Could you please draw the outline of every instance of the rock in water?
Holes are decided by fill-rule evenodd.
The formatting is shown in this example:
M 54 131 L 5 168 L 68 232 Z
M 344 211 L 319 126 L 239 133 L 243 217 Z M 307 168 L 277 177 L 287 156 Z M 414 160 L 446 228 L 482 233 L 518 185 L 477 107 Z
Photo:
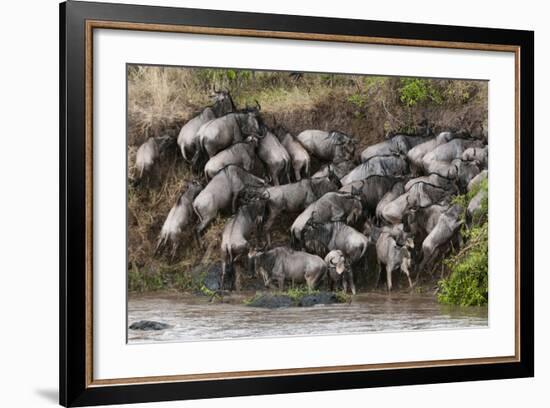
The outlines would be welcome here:
M 135 322 L 130 325 L 129 328 L 133 330 L 153 331 L 164 330 L 169 328 L 172 327 L 168 324 L 160 322 L 147 320 L 140 320 L 142 321 Z
M 284 295 L 279 295 L 265 294 L 256 297 L 246 305 L 253 307 L 274 308 L 287 307 L 294 306 L 294 302 L 291 297 Z
M 321 292 L 316 294 L 310 294 L 306 295 L 299 300 L 298 306 L 307 307 L 314 306 L 320 304 L 329 304 L 340 303 L 337 297 L 334 293 L 326 292 Z

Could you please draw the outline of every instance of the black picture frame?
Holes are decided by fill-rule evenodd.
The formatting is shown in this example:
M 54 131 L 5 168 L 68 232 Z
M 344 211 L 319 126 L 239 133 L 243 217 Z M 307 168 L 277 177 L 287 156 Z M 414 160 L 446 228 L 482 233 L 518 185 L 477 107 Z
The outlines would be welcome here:
M 78 406 L 129 403 L 329 390 L 526 377 L 534 376 L 534 55 L 534 32 L 528 31 L 312 17 L 99 3 L 68 1 L 60 5 L 60 249 L 60 403 L 65 406 Z M 521 253 L 519 261 L 519 361 L 503 363 L 447 365 L 377 370 L 337 372 L 244 378 L 95 386 L 87 384 L 86 375 L 86 320 L 87 296 L 85 271 L 86 259 L 86 156 L 86 48 L 86 22 L 90 20 L 270 31 L 379 38 L 513 46 L 519 48 L 519 130 L 522 142 L 517 153 L 516 164 L 520 170 L 520 190 L 515 192 L 521 199 L 519 242 Z

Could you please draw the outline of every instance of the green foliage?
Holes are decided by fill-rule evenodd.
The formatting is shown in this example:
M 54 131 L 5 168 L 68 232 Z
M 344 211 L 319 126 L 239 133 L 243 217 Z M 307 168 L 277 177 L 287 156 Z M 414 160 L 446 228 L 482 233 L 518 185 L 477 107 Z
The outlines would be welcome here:
M 348 294 L 342 290 L 339 290 L 335 293 L 338 303 L 346 303 L 350 302 L 352 297 Z
M 446 266 L 451 270 L 451 275 L 447 278 L 439 282 L 439 288 L 438 299 L 441 303 L 465 306 L 478 306 L 486 304 L 488 300 L 488 224 L 486 223 L 481 226 L 472 228 L 468 245 L 467 250 L 444 261 Z
M 363 108 L 366 105 L 367 101 L 367 95 L 358 93 L 357 94 L 353 94 L 348 97 L 348 102 L 352 103 L 355 107 L 359 108 Z
M 308 286 L 295 286 L 295 287 L 287 289 L 287 290 L 280 293 L 281 295 L 285 295 L 289 297 L 295 302 L 297 302 L 302 298 L 307 295 L 316 294 L 321 293 L 317 290 L 313 290 L 311 291 L 306 287 Z
M 481 204 L 481 210 L 476 214 L 471 228 L 463 227 L 461 234 L 465 245 L 458 254 L 453 255 L 444 261 L 444 265 L 450 270 L 450 275 L 439 282 L 439 288 L 438 299 L 441 303 L 465 306 L 478 306 L 486 304 L 488 299 L 488 199 L 487 194 Z M 466 208 L 470 200 L 481 191 L 488 192 L 488 180 L 485 179 L 466 194 L 455 197 L 454 202 Z M 477 225 L 479 221 L 483 221 L 482 225 Z
M 409 107 L 411 107 L 429 100 L 438 105 L 443 104 L 443 96 L 429 80 L 417 78 L 401 78 L 400 80 L 401 86 L 399 90 L 400 94 L 400 101 Z

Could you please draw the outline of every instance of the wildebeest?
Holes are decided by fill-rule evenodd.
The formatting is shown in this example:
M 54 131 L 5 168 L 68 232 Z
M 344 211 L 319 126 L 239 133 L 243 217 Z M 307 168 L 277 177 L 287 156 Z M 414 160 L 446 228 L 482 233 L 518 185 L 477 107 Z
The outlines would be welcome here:
M 224 281 L 226 276 L 230 271 L 234 271 L 234 280 L 230 286 L 240 290 L 241 272 L 237 262 L 242 261 L 247 254 L 251 246 L 250 240 L 255 233 L 258 237 L 264 217 L 265 209 L 265 201 L 258 199 L 254 199 L 239 207 L 238 213 L 226 223 L 222 236 L 221 249 L 221 253 L 222 271 L 220 279 L 220 289 L 224 289 Z
M 302 231 L 301 241 L 304 247 L 307 251 L 324 257 L 332 250 L 341 250 L 350 263 L 352 267 L 357 267 L 361 262 L 367 267 L 364 257 L 370 240 L 364 235 L 353 228 L 340 221 L 324 223 L 316 222 L 312 216 Z
M 401 154 L 406 155 L 411 148 L 427 140 L 425 137 L 404 135 L 398 134 L 389 139 L 367 147 L 361 154 L 361 162 L 364 162 L 375 156 L 399 155 Z
M 433 204 L 438 203 L 450 198 L 449 192 L 443 188 L 424 181 L 412 183 L 407 191 L 407 186 L 410 182 L 406 185 L 404 193 L 392 201 L 386 204 L 381 210 L 380 216 L 387 222 L 391 224 L 398 224 L 403 222 L 406 212 L 412 208 L 420 208 L 429 206 Z
M 210 179 L 223 168 L 229 165 L 236 165 L 244 169 L 249 172 L 253 172 L 256 161 L 256 155 L 255 151 L 258 144 L 258 140 L 256 136 L 249 136 L 243 141 L 234 143 L 234 144 L 218 153 L 213 157 L 209 159 L 205 166 L 204 171 L 206 179 Z
M 388 191 L 392 190 L 396 183 L 402 183 L 403 179 L 402 177 L 397 177 L 381 175 L 371 175 L 365 179 L 352 182 L 352 183 L 345 185 L 339 190 L 342 192 L 346 192 L 350 193 L 354 190 L 359 192 L 361 200 L 364 206 L 364 210 L 370 213 L 371 215 L 375 213 L 376 208 L 380 201 Z
M 456 159 L 462 158 L 463 152 L 470 147 L 481 147 L 481 142 L 476 140 L 456 138 L 452 140 L 436 146 L 433 150 L 425 154 L 422 159 L 422 163 L 423 167 L 427 173 L 435 172 L 431 167 L 433 163 L 442 162 L 451 162 Z
M 483 147 L 470 147 L 465 150 L 462 155 L 462 160 L 469 161 L 474 161 L 480 169 L 486 169 L 488 164 L 488 146 Z
M 231 113 L 203 124 L 199 129 L 197 133 L 199 148 L 192 160 L 196 168 L 201 160 L 206 159 L 205 155 L 211 158 L 217 153 L 234 143 L 243 140 L 246 136 L 253 135 L 263 134 L 263 130 L 259 119 L 259 115 L 257 111 L 252 111 L 241 113 Z
M 394 200 L 405 192 L 404 185 L 403 181 L 396 181 L 391 188 L 391 189 L 386 192 L 378 202 L 375 209 L 375 215 L 377 220 L 380 221 L 382 220 L 382 212 L 386 205 Z
M 409 167 L 406 159 L 402 156 L 390 155 L 385 156 L 376 156 L 361 164 L 354 169 L 341 179 L 343 185 L 349 184 L 355 181 L 363 180 L 373 175 L 386 176 L 401 176 L 406 175 L 409 171 Z
M 459 204 L 453 205 L 440 215 L 437 223 L 433 229 L 424 240 L 422 244 L 422 259 L 417 274 L 416 280 L 418 280 L 421 271 L 440 255 L 451 242 L 455 238 L 460 238 L 458 233 L 463 222 L 461 218 L 463 209 Z
M 271 180 L 275 186 L 279 185 L 283 175 L 286 179 L 286 183 L 290 182 L 290 170 L 291 160 L 289 154 L 273 133 L 268 130 L 263 137 L 259 141 L 257 152 L 259 157 L 266 166 L 270 175 Z
M 249 262 L 255 273 L 260 275 L 263 279 L 266 287 L 270 287 L 273 282 L 277 283 L 279 290 L 283 290 L 285 280 L 291 280 L 293 287 L 295 283 L 306 282 L 309 290 L 315 289 L 319 282 L 325 275 L 327 270 L 327 266 L 323 259 L 318 256 L 284 247 L 277 247 L 265 252 L 257 252 L 254 250 L 249 251 Z
M 309 154 L 305 148 L 285 129 L 280 126 L 275 130 L 281 144 L 286 150 L 290 156 L 295 179 L 295 181 L 300 181 L 304 177 L 309 177 L 310 158 Z
M 197 182 L 190 182 L 185 192 L 182 193 L 170 211 L 162 227 L 156 248 L 155 254 L 159 253 L 170 242 L 172 246 L 171 251 L 171 256 L 173 260 L 183 235 L 189 232 L 195 219 L 195 215 L 192 207 L 193 201 L 202 189 L 202 185 Z
M 197 147 L 198 138 L 197 137 L 197 133 L 200 127 L 207 122 L 236 110 L 231 97 L 228 92 L 221 92 L 215 92 L 212 96 L 214 104 L 202 110 L 202 112 L 187 122 L 181 129 L 177 139 L 177 142 L 181 150 L 183 158 L 187 161 L 190 162 L 194 155 Z
M 265 229 L 267 233 L 267 239 L 268 245 L 272 244 L 270 231 L 273 224 L 282 213 L 294 213 L 302 211 L 312 203 L 328 192 L 335 191 L 341 186 L 337 177 L 331 171 L 327 177 L 302 179 L 301 181 L 285 185 L 269 187 L 263 192 L 263 197 L 267 199 L 267 207 L 268 217 L 265 225 Z
M 198 217 L 200 222 L 196 230 L 199 235 L 214 219 L 219 211 L 230 208 L 234 214 L 237 208 L 237 200 L 241 192 L 247 188 L 259 188 L 267 185 L 264 180 L 251 174 L 245 170 L 235 165 L 229 165 L 218 172 L 194 200 L 193 204 L 193 208 Z
M 466 213 L 467 217 L 467 221 L 469 225 L 473 223 L 478 225 L 484 219 L 484 215 L 482 211 L 484 204 L 486 205 L 488 197 L 488 192 L 482 189 L 469 201 Z
M 361 216 L 362 212 L 362 205 L 359 197 L 357 193 L 328 192 L 308 206 L 295 220 L 290 229 L 292 241 L 294 244 L 298 243 L 303 229 L 310 218 L 314 215 L 315 221 L 320 222 L 326 222 L 338 220 L 343 221 L 350 225 L 355 224 Z
M 352 170 L 356 167 L 355 162 L 350 160 L 345 160 L 340 162 L 324 164 L 312 177 L 320 177 L 328 175 L 329 170 L 333 171 L 336 176 L 340 179 L 344 177 Z
M 336 285 L 342 285 L 345 294 L 347 290 L 349 284 L 352 294 L 356 295 L 356 290 L 353 277 L 353 273 L 350 268 L 346 264 L 346 260 L 342 251 L 338 250 L 333 250 L 328 253 L 324 259 L 327 265 L 327 274 L 329 285 L 329 290 L 333 291 Z
M 354 139 L 344 133 L 336 131 L 308 130 L 303 130 L 296 138 L 305 149 L 312 155 L 323 161 L 338 162 L 348 160 L 352 160 L 355 153 L 355 149 L 356 143 Z
M 154 137 L 149 137 L 146 142 L 141 145 L 138 149 L 136 154 L 135 165 L 137 172 L 137 180 L 142 180 L 145 175 L 150 176 L 160 156 L 159 147 Z
M 427 140 L 417 145 L 409 150 L 407 154 L 408 159 L 411 166 L 412 173 L 418 173 L 419 170 L 423 168 L 423 159 L 426 154 L 430 152 L 438 146 L 442 144 L 446 143 L 456 137 L 458 137 L 458 133 L 448 132 L 442 132 L 435 137 Z
M 451 163 L 457 168 L 456 175 L 456 183 L 458 187 L 461 192 L 465 192 L 470 181 L 476 176 L 480 173 L 480 169 L 474 161 L 465 161 L 461 159 L 456 159 Z
M 399 245 L 392 235 L 388 232 L 382 232 L 376 242 L 376 250 L 378 262 L 377 265 L 377 275 L 379 276 L 382 265 L 385 265 L 386 273 L 386 280 L 388 292 L 392 290 L 392 273 L 395 269 L 399 269 L 406 275 L 409 282 L 409 285 L 412 289 L 412 282 L 410 277 L 411 255 L 409 251 L 414 245 L 412 238 L 407 238 L 405 245 Z
M 488 172 L 487 170 L 483 170 L 477 175 L 472 179 L 469 182 L 467 187 L 467 191 L 470 191 L 484 180 L 488 178 Z

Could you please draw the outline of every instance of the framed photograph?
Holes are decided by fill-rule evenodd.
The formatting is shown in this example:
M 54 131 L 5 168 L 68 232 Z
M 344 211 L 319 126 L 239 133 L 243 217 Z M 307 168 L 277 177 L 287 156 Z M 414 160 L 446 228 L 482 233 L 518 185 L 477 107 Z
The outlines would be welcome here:
M 533 264 L 534 32 L 525 31 L 68 1 L 60 5 L 60 206 L 60 403 L 65 407 L 524 377 L 534 376 Z

